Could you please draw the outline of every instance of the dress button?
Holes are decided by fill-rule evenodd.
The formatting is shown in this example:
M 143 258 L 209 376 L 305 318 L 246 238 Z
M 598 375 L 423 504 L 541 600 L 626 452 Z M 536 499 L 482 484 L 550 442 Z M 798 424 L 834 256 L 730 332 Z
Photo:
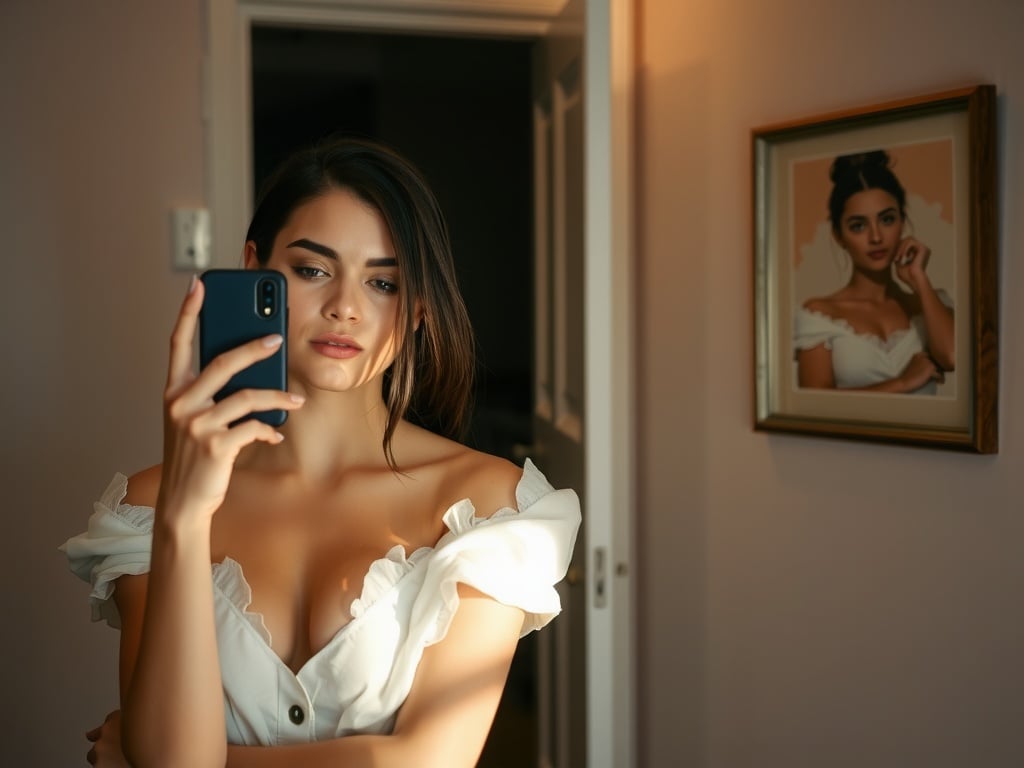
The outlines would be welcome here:
M 294 705 L 289 708 L 288 713 L 289 718 L 293 724 L 300 725 L 304 720 L 304 713 L 302 708 L 298 705 Z

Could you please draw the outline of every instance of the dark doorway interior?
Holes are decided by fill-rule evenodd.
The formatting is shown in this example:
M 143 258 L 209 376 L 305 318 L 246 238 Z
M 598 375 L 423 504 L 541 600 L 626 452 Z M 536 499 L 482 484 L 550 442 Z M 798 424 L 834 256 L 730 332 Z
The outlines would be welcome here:
M 529 41 L 371 34 L 312 29 L 259 26 L 251 32 L 255 188 L 288 152 L 338 131 L 377 139 L 396 147 L 422 170 L 438 197 L 449 224 L 459 277 L 479 345 L 478 387 L 469 443 L 480 449 L 516 460 L 516 447 L 532 443 L 532 145 Z M 521 640 L 497 719 L 479 765 L 497 768 L 535 764 L 537 753 L 535 633 Z

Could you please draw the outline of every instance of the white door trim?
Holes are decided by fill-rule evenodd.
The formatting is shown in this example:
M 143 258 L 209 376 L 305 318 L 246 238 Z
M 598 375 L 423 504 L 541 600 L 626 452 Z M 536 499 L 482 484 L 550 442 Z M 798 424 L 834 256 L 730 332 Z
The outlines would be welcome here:
M 635 712 L 633 511 L 634 506 L 633 325 L 633 32 L 635 0 L 586 0 L 585 59 L 586 169 L 585 178 L 586 318 L 586 528 L 587 572 L 588 767 L 619 768 L 635 764 Z M 550 29 L 550 20 L 565 6 L 565 0 L 378 0 L 374 3 L 352 0 L 206 0 L 206 41 L 203 71 L 207 202 L 211 212 L 214 266 L 240 267 L 242 240 L 251 212 L 253 185 L 250 162 L 252 150 L 249 31 L 253 23 L 332 26 L 356 29 L 538 38 Z
M 634 519 L 634 402 L 635 336 L 633 330 L 634 295 L 633 170 L 633 42 L 634 0 L 588 0 L 586 4 L 585 71 L 586 154 L 585 163 L 585 247 L 586 251 L 585 330 L 586 403 L 585 444 L 588 541 L 588 767 L 616 768 L 635 765 L 635 710 Z M 593 607 L 601 603 L 599 589 L 606 597 L 604 609 Z

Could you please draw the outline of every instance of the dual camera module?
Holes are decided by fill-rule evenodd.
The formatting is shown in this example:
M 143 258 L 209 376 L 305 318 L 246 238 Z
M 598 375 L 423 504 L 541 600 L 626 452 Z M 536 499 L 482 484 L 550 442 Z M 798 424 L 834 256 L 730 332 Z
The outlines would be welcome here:
M 280 300 L 277 284 L 272 279 L 266 278 L 262 278 L 257 282 L 256 289 L 257 314 L 265 318 L 272 318 L 277 314 Z

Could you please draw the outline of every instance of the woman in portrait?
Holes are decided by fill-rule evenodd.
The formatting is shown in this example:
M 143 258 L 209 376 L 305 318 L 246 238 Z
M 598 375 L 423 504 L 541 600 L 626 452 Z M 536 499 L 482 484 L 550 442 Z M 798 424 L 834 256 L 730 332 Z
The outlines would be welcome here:
M 845 286 L 830 294 L 809 299 L 795 312 L 794 344 L 799 387 L 887 393 L 933 394 L 946 373 L 955 370 L 953 311 L 949 297 L 932 285 L 927 272 L 930 248 L 907 233 L 906 192 L 891 167 L 890 156 L 884 149 L 836 157 L 830 169 L 832 188 L 827 205 L 833 240 L 849 257 L 852 272 Z

